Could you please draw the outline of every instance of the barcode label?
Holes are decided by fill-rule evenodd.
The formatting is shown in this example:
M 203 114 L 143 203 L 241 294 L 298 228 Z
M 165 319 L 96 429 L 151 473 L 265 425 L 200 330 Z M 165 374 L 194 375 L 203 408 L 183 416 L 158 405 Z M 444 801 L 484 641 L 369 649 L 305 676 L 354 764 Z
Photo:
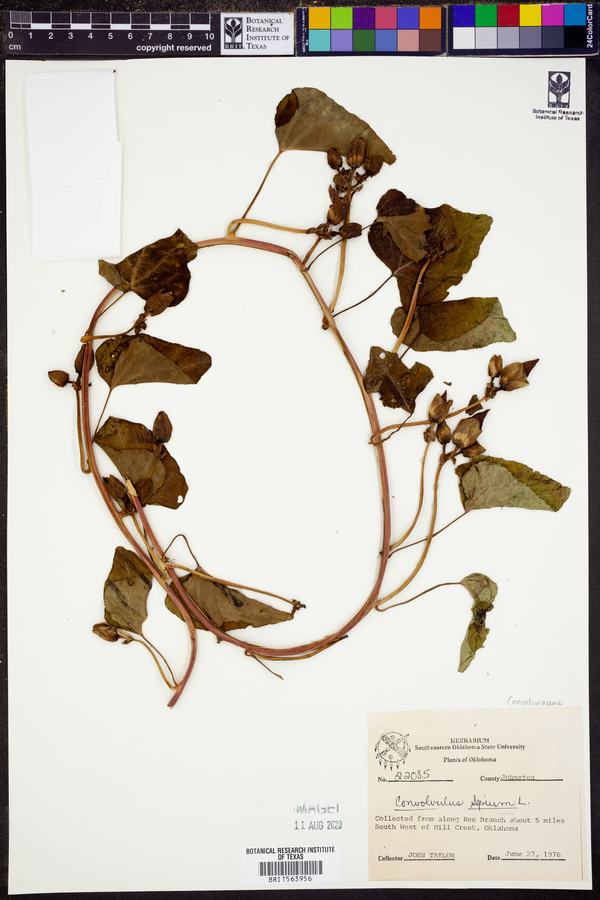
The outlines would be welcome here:
M 295 887 L 308 886 L 328 882 L 337 882 L 341 880 L 341 855 L 339 847 L 306 845 L 302 846 L 280 846 L 264 844 L 258 847 L 245 847 L 242 851 L 241 875 L 243 883 L 256 884 L 278 888 L 288 886 Z
M 304 860 L 302 861 L 293 861 L 259 862 L 259 876 L 316 875 L 323 875 L 323 862 L 320 860 Z

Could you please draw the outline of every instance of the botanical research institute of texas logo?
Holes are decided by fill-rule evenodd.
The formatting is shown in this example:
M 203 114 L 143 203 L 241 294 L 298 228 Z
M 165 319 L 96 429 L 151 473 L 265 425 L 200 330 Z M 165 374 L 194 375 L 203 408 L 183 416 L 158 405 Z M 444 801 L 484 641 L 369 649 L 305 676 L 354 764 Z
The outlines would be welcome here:
M 392 770 L 395 765 L 397 769 L 404 763 L 411 750 L 410 746 L 407 740 L 408 734 L 404 735 L 397 732 L 388 732 L 383 734 L 375 746 L 375 754 L 380 765 L 387 769 L 388 765 Z
M 548 72 L 548 107 L 556 109 L 563 108 L 561 109 L 569 108 L 570 104 L 571 73 L 563 71 Z
M 229 50 L 243 49 L 243 20 L 239 17 L 224 17 L 224 49 Z

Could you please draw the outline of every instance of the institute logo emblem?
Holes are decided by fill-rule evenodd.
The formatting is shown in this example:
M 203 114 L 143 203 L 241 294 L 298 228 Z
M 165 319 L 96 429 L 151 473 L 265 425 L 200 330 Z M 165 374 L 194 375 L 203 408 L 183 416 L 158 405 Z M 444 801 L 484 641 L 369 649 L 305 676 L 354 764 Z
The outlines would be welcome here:
M 570 107 L 570 89 L 571 85 L 570 72 L 559 71 L 561 72 L 548 72 L 548 107 L 557 109 Z

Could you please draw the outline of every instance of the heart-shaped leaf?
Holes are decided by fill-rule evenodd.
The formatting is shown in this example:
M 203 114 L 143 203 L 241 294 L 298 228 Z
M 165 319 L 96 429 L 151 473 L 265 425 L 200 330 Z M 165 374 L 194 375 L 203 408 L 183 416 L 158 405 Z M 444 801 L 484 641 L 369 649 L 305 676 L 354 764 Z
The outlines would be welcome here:
M 366 122 L 349 112 L 317 88 L 294 88 L 278 105 L 275 118 L 276 134 L 280 151 L 295 150 L 327 151 L 335 147 L 341 154 L 346 155 L 354 141 L 362 136 L 366 141 L 368 157 L 381 156 L 387 164 L 392 164 L 396 158 L 389 148 L 370 127 Z
M 516 335 L 504 315 L 498 298 L 469 298 L 464 300 L 448 301 L 426 305 L 419 308 L 404 339 L 406 345 L 417 351 L 429 351 L 436 350 L 444 352 L 480 348 L 495 342 L 510 342 L 516 339 Z M 398 337 L 402 331 L 406 317 L 405 309 L 401 305 L 395 311 L 391 319 L 392 330 Z
M 417 262 L 425 257 L 428 251 L 425 235 L 431 228 L 430 219 L 422 207 L 417 206 L 414 212 L 405 215 L 387 216 L 379 216 L 377 220 L 383 227 L 383 236 L 390 235 L 394 243 L 401 253 L 413 262 Z
M 410 369 L 402 362 L 397 353 L 386 352 L 379 347 L 372 347 L 369 361 L 364 380 L 365 389 L 369 393 L 379 392 L 382 403 L 386 406 L 394 408 L 401 408 L 413 414 L 417 396 L 421 393 L 433 377 L 433 373 L 426 365 L 416 362 Z
M 139 334 L 108 339 L 97 348 L 96 359 L 99 374 L 111 388 L 128 384 L 149 383 L 196 384 L 200 378 L 211 366 L 211 357 L 203 351 L 158 339 L 147 334 Z
M 143 624 L 147 617 L 147 598 L 152 585 L 152 574 L 148 566 L 132 551 L 120 546 L 115 549 L 112 567 L 104 587 L 105 621 L 114 628 L 124 629 L 141 635 Z
M 466 512 L 478 509 L 488 509 L 496 507 L 513 507 L 553 511 L 558 511 L 567 500 L 571 492 L 569 488 L 521 463 L 499 458 L 480 456 L 456 468 L 462 504 Z
M 173 296 L 168 306 L 176 306 L 186 297 L 189 288 L 190 274 L 187 264 L 195 258 L 198 248 L 179 228 L 173 235 L 150 244 L 133 253 L 118 264 L 108 263 L 103 260 L 99 261 L 99 273 L 115 287 L 124 292 L 133 291 L 146 300 L 153 298 L 153 311 L 148 311 L 154 315 L 163 310 L 159 301 L 160 295 L 169 293 Z
M 207 616 L 214 625 L 224 631 L 274 624 L 293 619 L 293 613 L 279 610 L 260 600 L 248 597 L 239 591 L 191 574 L 180 580 L 196 607 Z M 183 618 L 171 598 L 167 595 L 165 601 L 167 608 L 179 618 Z M 199 629 L 205 628 L 192 614 L 195 627 Z M 200 569 L 198 571 L 205 574 L 204 570 Z
M 431 225 L 426 237 L 427 252 L 433 256 L 420 284 L 418 299 L 419 306 L 444 300 L 452 286 L 457 285 L 469 270 L 492 223 L 490 216 L 464 213 L 445 204 L 439 207 L 425 210 Z M 375 222 L 369 230 L 369 242 L 374 252 L 394 274 L 399 286 L 401 302 L 404 308 L 408 310 L 422 265 L 421 260 L 415 262 L 395 243 L 391 234 L 385 232 L 383 220 L 396 216 L 404 217 L 414 214 L 420 206 L 400 191 L 392 189 L 382 196 L 377 207 L 379 221 Z
M 177 463 L 162 444 L 156 440 L 151 431 L 142 424 L 111 416 L 97 432 L 94 441 L 104 450 L 123 477 L 130 480 L 135 487 L 142 505 L 158 505 L 174 509 L 178 508 L 184 500 L 188 487 Z
M 461 583 L 470 593 L 474 601 L 472 607 L 472 617 L 460 650 L 460 660 L 458 671 L 463 673 L 472 662 L 476 653 L 483 645 L 489 632 L 486 626 L 486 614 L 493 609 L 493 605 L 498 589 L 497 584 L 484 574 L 474 573 L 462 579 Z

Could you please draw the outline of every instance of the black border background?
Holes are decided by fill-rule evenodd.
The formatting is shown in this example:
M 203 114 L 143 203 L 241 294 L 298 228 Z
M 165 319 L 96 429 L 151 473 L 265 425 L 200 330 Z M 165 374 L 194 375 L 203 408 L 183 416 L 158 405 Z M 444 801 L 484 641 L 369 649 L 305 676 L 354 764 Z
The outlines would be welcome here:
M 590 629 L 589 633 L 590 663 L 590 719 L 592 786 L 591 817 L 593 839 L 600 834 L 600 795 L 598 786 L 600 722 L 600 655 L 597 650 L 600 634 L 600 618 L 593 602 L 600 596 L 597 587 L 600 578 L 599 523 L 595 505 L 600 474 L 600 459 L 595 453 L 600 437 L 600 358 L 598 352 L 600 338 L 600 57 L 586 59 L 587 105 L 588 300 L 588 406 L 590 523 Z M 292 893 L 300 893 L 309 900 L 326 893 L 333 900 L 368 895 L 368 900 L 392 900 L 397 892 L 410 891 L 410 900 L 422 900 L 440 891 L 450 900 L 462 898 L 467 886 L 453 888 L 397 888 L 230 891 L 146 892 L 11 894 L 11 900 L 73 900 L 80 897 L 92 900 L 188 900 L 213 897 L 217 900 L 248 900 L 251 894 L 282 900 Z M 7 484 L 6 403 L 0 403 L 0 538 L 2 550 L 0 557 L 0 897 L 8 897 L 8 783 L 6 589 L 6 506 Z M 36 11 L 205 12 L 292 12 L 297 4 L 284 0 L 224 0 L 221 6 L 207 0 L 95 0 L 84 3 L 73 0 L 41 0 L 27 3 L 21 0 L 6 0 L 5 7 L 11 10 Z M 0 305 L 0 379 L 6 385 L 6 186 L 3 178 L 0 187 L 0 283 L 3 301 Z M 513 900 L 518 898 L 587 896 L 579 890 L 487 888 L 473 889 L 476 898 L 506 896 Z M 560 410 L 548 438 L 561 441 L 566 455 L 571 443 L 580 440 L 585 433 L 584 424 L 569 420 L 569 410 Z M 299 0 L 297 6 L 439 6 L 443 0 L 379 0 L 353 3 L 348 0 Z M 0 143 L 5 148 L 4 47 L 4 16 L 0 25 L 2 60 L 0 108 Z M 592 876 L 599 872 L 600 851 L 594 839 L 592 845 Z M 110 865 L 110 860 L 98 857 L 98 867 Z M 563 601 L 567 604 L 573 599 L 566 596 Z M 90 56 L 77 59 L 107 58 Z M 573 390 L 581 390 L 581 386 L 574 385 Z M 40 746 L 45 737 L 40 734 Z

